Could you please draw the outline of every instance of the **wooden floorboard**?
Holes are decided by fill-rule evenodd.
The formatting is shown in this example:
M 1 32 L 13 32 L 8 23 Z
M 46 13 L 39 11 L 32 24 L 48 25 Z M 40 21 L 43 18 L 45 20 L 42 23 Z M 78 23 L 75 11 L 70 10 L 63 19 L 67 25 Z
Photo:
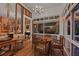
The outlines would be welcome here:
M 15 55 L 16 56 L 33 56 L 32 44 L 31 40 L 26 40 L 24 43 L 24 48 L 18 51 Z
M 34 50 L 32 48 L 32 41 L 30 40 L 26 40 L 24 43 L 24 48 L 23 48 L 16 53 L 15 56 L 34 56 Z M 53 51 L 55 52 L 55 54 L 51 56 L 62 56 L 61 52 L 58 50 Z M 37 53 L 37 52 L 36 51 L 36 53 Z

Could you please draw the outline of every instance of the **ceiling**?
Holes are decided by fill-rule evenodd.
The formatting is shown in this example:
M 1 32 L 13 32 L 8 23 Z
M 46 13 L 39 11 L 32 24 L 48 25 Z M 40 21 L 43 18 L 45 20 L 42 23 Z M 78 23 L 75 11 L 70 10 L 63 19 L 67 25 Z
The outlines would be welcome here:
M 44 17 L 48 16 L 57 15 L 61 15 L 62 12 L 66 4 L 67 3 L 28 3 L 23 5 L 27 6 L 32 12 L 32 15 L 33 19 Z M 38 6 L 38 4 L 44 8 L 45 10 L 46 8 L 45 12 L 40 15 L 36 15 L 33 11 L 33 9 L 37 4 Z

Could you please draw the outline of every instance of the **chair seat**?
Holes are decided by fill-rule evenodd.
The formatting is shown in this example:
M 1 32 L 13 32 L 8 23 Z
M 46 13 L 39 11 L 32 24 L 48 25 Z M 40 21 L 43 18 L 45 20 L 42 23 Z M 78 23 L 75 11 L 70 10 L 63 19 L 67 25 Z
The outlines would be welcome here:
M 47 55 L 47 51 L 48 51 L 47 47 L 48 47 L 46 42 L 42 41 L 38 41 L 36 45 L 35 52 L 36 50 L 39 54 L 40 55 Z
M 45 46 L 41 44 L 40 44 L 35 48 L 43 50 L 44 48 L 45 50 Z
M 53 48 L 60 49 L 64 48 L 63 47 L 63 45 L 61 44 L 53 44 Z
M 63 49 L 64 37 L 62 36 L 60 36 L 60 40 L 54 40 L 56 41 L 53 40 L 51 44 L 51 51 L 53 51 L 53 55 L 55 53 L 57 53 L 53 50 L 56 50 L 57 49 L 61 51 L 62 55 L 63 55 Z M 52 53 L 51 52 L 51 54 L 52 54 Z

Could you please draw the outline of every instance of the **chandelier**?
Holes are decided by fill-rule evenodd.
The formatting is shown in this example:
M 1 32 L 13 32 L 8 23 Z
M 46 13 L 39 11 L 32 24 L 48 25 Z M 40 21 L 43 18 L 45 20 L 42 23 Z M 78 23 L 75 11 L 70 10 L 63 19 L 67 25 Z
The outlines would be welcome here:
M 35 8 L 33 8 L 34 13 L 38 15 L 42 15 L 40 14 L 44 13 L 45 9 L 41 6 L 40 5 L 36 5 Z

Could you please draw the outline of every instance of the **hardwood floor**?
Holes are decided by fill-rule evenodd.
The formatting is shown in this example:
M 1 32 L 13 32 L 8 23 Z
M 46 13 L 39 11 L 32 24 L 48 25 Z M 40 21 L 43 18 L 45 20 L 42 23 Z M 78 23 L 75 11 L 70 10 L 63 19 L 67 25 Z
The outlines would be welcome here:
M 32 41 L 30 40 L 26 40 L 24 43 L 24 48 L 23 48 L 17 52 L 14 56 L 34 56 L 34 52 L 32 48 Z M 62 56 L 61 52 L 59 51 L 61 50 L 55 49 L 54 51 L 55 53 L 51 56 Z M 35 51 L 37 54 L 38 54 L 39 53 Z M 37 55 L 37 56 L 38 56 L 39 55 Z
M 31 40 L 26 40 L 24 43 L 24 48 L 23 48 L 14 55 L 16 56 L 33 56 L 32 44 Z

